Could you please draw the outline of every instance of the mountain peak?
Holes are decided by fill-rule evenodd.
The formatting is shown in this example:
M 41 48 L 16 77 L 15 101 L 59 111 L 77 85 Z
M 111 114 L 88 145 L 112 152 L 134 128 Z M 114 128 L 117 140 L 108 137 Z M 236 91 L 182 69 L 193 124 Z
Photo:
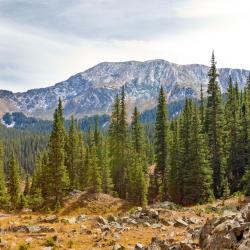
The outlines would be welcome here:
M 102 114 L 109 114 L 115 97 L 124 85 L 128 104 L 128 110 L 130 113 L 136 104 L 140 111 L 151 109 L 156 105 L 159 88 L 162 84 L 166 92 L 169 102 L 183 99 L 186 97 L 191 97 L 195 98 L 199 97 L 200 86 L 202 83 L 205 92 L 208 81 L 208 71 L 209 67 L 201 64 L 192 64 L 180 65 L 159 59 L 142 62 L 138 61 L 114 62 L 102 62 L 91 68 L 72 76 L 65 81 L 60 82 L 50 87 L 30 90 L 22 93 L 15 93 L 5 90 L 0 90 L 0 109 L 1 113 L 16 111 L 31 116 L 50 119 L 57 104 L 58 98 L 61 97 L 64 107 L 66 116 L 73 114 L 79 118 L 87 115 Z M 242 69 L 223 68 L 219 70 L 219 82 L 222 92 L 225 92 L 228 84 L 228 79 L 231 74 L 232 80 L 238 82 L 240 88 L 244 88 L 249 71 Z

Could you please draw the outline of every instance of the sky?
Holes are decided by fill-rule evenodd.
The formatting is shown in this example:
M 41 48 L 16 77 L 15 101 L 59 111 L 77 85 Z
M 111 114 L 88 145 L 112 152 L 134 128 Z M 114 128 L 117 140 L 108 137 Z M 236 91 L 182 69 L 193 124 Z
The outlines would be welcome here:
M 209 65 L 212 50 L 214 50 L 219 67 L 229 67 L 250 69 L 250 0 L 244 0 L 108 0 L 0 0 L 0 89 L 6 89 L 16 92 L 53 85 L 89 68 L 103 61 L 118 61 L 162 59 L 181 64 L 199 63 Z

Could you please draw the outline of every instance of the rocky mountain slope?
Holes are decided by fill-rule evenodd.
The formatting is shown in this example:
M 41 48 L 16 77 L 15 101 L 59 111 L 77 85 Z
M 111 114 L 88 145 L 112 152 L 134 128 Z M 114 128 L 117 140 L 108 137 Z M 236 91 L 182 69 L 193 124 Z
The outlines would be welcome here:
M 138 106 L 140 111 L 151 109 L 155 106 L 160 86 L 163 85 L 166 92 L 169 102 L 183 99 L 188 96 L 197 98 L 199 95 L 200 85 L 203 84 L 205 91 L 208 81 L 208 67 L 203 65 L 196 64 L 184 65 L 180 65 L 161 60 L 152 60 L 143 62 L 133 61 L 112 63 L 114 62 L 103 62 L 83 72 L 77 74 L 64 81 L 47 88 L 34 89 L 21 93 L 14 93 L 4 90 L 0 90 L 0 114 L 8 112 L 22 112 L 27 115 L 42 118 L 51 118 L 59 97 L 62 98 L 66 116 L 67 118 L 72 114 L 79 118 L 87 115 L 104 114 L 109 114 L 115 96 L 120 91 L 122 86 L 125 86 L 126 93 L 129 112 L 133 109 L 134 105 Z M 225 92 L 228 82 L 228 78 L 231 74 L 232 79 L 238 82 L 240 89 L 244 86 L 247 77 L 250 71 L 238 69 L 223 68 L 219 70 L 219 81 L 222 91 Z

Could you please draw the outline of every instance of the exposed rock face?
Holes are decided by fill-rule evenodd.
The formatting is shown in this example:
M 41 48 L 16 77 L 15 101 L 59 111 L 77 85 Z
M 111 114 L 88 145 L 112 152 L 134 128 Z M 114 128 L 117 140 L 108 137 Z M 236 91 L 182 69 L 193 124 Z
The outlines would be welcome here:
M 206 222 L 201 231 L 200 238 L 199 242 L 201 249 L 208 250 L 234 249 L 238 249 L 245 250 L 250 249 L 250 203 L 238 212 L 232 213 L 234 212 L 226 213 L 220 217 L 211 219 Z
M 136 103 L 140 111 L 151 109 L 155 106 L 160 86 L 164 87 L 169 101 L 181 100 L 187 97 L 199 97 L 200 84 L 203 84 L 205 92 L 208 82 L 208 67 L 203 65 L 196 64 L 186 65 L 180 65 L 161 60 L 150 60 L 152 61 L 140 62 L 134 61 L 115 63 L 101 63 L 81 73 L 76 74 L 65 81 L 58 83 L 51 87 L 31 90 L 21 93 L 14 93 L 4 90 L 0 90 L 0 115 L 7 112 L 22 112 L 26 115 L 43 118 L 51 118 L 59 97 L 62 99 L 66 116 L 67 118 L 72 114 L 79 118 L 86 115 L 105 114 L 110 113 L 112 104 L 117 93 L 121 91 L 121 87 L 125 85 L 125 89 L 127 100 L 129 113 Z M 228 78 L 231 74 L 233 81 L 237 81 L 241 89 L 246 84 L 246 78 L 250 71 L 245 70 L 224 68 L 219 70 L 219 83 L 223 93 L 226 89 L 228 84 Z

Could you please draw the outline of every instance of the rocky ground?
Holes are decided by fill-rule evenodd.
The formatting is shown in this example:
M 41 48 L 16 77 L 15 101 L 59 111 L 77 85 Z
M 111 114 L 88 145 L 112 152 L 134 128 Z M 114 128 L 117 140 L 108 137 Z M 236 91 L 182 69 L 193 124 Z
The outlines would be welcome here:
M 125 249 L 146 250 L 162 250 L 179 249 L 183 250 L 202 249 L 250 249 L 249 233 L 250 225 L 250 206 L 245 206 L 239 202 L 237 198 L 232 198 L 225 201 L 217 201 L 211 204 L 182 208 L 170 202 L 157 203 L 146 208 L 132 207 L 126 202 L 103 194 L 93 195 L 86 195 L 88 194 L 74 191 L 66 202 L 66 207 L 56 214 L 52 213 L 37 214 L 27 210 L 17 214 L 0 214 L 0 249 L 39 249 L 43 250 L 58 249 L 77 249 L 88 250 L 101 249 L 120 250 Z

